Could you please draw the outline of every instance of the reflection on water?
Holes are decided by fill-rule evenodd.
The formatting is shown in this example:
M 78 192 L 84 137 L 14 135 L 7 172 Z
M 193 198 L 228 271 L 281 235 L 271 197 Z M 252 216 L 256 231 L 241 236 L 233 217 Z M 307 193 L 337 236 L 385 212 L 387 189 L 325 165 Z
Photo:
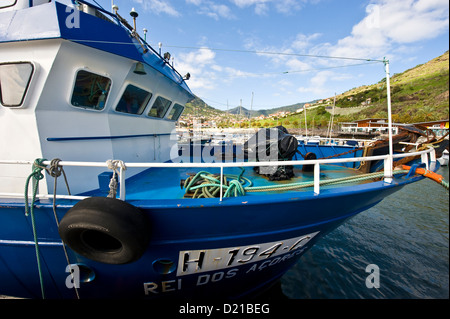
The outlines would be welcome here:
M 384 200 L 374 207 L 356 216 L 322 239 L 309 251 L 303 255 L 297 265 L 285 274 L 281 281 L 283 293 L 291 299 L 337 299 L 382 298 L 391 299 L 400 298 L 404 299 L 415 298 L 449 298 L 449 192 L 435 182 L 426 179 L 407 186 Z M 380 288 L 366 288 L 366 279 L 369 273 L 365 271 L 369 264 L 376 264 L 380 270 Z M 445 180 L 449 180 L 449 166 L 440 169 L 438 173 L 444 176 Z

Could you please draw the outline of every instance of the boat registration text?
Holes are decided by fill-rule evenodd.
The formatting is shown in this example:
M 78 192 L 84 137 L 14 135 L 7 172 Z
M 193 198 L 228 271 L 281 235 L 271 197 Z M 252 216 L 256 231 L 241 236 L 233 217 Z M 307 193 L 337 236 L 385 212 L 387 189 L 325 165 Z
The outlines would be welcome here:
M 239 247 L 233 247 L 205 250 L 196 250 L 180 251 L 179 255 L 177 271 L 177 276 L 181 276 L 201 273 L 211 271 L 239 266 L 260 261 L 294 251 L 302 247 L 320 232 L 315 232 L 306 235 L 281 241 L 272 242 Z

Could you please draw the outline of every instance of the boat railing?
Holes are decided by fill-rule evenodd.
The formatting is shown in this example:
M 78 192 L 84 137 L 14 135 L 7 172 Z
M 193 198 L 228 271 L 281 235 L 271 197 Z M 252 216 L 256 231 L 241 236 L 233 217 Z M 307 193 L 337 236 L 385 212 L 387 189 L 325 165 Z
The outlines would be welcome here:
M 181 82 L 184 80 L 183 76 L 175 69 L 173 65 L 171 65 L 167 59 L 166 59 L 157 51 L 144 39 L 139 35 L 137 31 L 133 29 L 126 20 L 117 14 L 108 11 L 85 0 L 78 0 L 77 2 L 88 6 L 107 16 L 112 17 L 110 21 L 116 23 L 117 25 L 121 26 L 129 32 L 131 36 L 136 38 L 137 41 L 143 43 L 147 49 L 151 51 L 155 55 L 173 71 L 179 76 Z
M 393 168 L 392 164 L 394 158 L 401 158 L 415 156 L 421 156 L 421 163 L 423 163 L 428 171 L 430 162 L 436 162 L 436 154 L 434 148 L 429 144 L 425 150 L 408 153 L 404 153 L 391 155 L 383 155 L 363 157 L 347 158 L 336 158 L 309 160 L 249 162 L 226 162 L 204 163 L 174 163 L 156 163 L 152 162 L 142 163 L 125 163 L 118 161 L 121 165 L 117 165 L 119 184 L 119 198 L 126 201 L 126 189 L 125 185 L 126 173 L 126 169 L 131 168 L 220 168 L 220 195 L 219 200 L 222 201 L 222 197 L 224 168 L 237 167 L 251 167 L 291 165 L 295 166 L 302 165 L 314 165 L 314 194 L 320 195 L 320 165 L 331 164 L 383 160 L 384 162 L 384 181 L 387 183 L 392 183 L 393 177 Z M 67 161 L 60 161 L 58 166 L 79 167 L 108 167 L 110 161 L 106 162 L 89 162 Z M 89 196 L 58 195 L 49 194 L 38 194 L 36 198 L 47 199 L 51 198 L 81 200 Z M 33 162 L 27 161 L 16 161 L 0 160 L 0 164 L 15 165 L 33 165 Z M 12 193 L 0 193 L 0 197 L 24 197 L 24 194 Z M 48 166 L 51 165 L 51 161 L 45 161 L 41 164 Z

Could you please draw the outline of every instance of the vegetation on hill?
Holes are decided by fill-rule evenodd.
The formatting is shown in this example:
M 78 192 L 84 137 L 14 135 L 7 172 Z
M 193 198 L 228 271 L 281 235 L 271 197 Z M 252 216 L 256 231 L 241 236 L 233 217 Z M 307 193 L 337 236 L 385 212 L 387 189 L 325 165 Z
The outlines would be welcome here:
M 413 123 L 445 119 L 449 119 L 449 51 L 425 64 L 419 65 L 402 73 L 393 75 L 390 80 L 391 84 L 391 97 L 393 121 L 399 123 Z M 385 78 L 376 84 L 351 90 L 340 95 L 337 99 L 336 105 L 340 107 L 354 107 L 359 106 L 370 99 L 370 106 L 357 113 L 351 114 L 344 116 L 340 116 L 339 121 L 351 121 L 366 118 L 387 118 L 386 104 L 386 80 Z

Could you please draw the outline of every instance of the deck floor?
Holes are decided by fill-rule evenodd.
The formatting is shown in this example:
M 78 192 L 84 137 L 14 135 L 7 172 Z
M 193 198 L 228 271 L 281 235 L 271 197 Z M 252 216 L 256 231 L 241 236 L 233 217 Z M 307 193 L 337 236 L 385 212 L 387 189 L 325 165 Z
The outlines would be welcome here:
M 185 195 L 184 180 L 190 176 L 202 171 L 206 171 L 212 174 L 220 174 L 220 168 L 210 168 L 206 169 L 200 168 L 151 168 L 127 180 L 126 187 L 127 199 L 132 200 L 157 199 L 181 199 Z M 294 167 L 294 172 L 295 176 L 289 180 L 281 181 L 271 181 L 266 177 L 258 174 L 250 167 L 246 167 L 242 176 L 252 181 L 253 186 L 257 186 L 280 185 L 293 183 L 310 182 L 314 180 L 314 172 L 302 172 L 301 166 Z M 321 165 L 321 180 L 332 179 L 359 175 L 360 173 L 356 170 L 334 165 Z M 236 167 L 234 168 L 224 168 L 224 174 L 239 175 L 243 169 Z M 249 192 L 245 195 L 254 196 L 259 196 L 268 194 L 268 192 Z M 95 191 L 96 195 L 100 195 L 101 191 Z M 310 190 L 313 188 L 303 188 L 304 191 Z M 336 186 L 322 186 L 325 187 L 338 187 Z M 246 183 L 243 187 L 250 186 Z M 274 191 L 278 193 L 282 191 Z

